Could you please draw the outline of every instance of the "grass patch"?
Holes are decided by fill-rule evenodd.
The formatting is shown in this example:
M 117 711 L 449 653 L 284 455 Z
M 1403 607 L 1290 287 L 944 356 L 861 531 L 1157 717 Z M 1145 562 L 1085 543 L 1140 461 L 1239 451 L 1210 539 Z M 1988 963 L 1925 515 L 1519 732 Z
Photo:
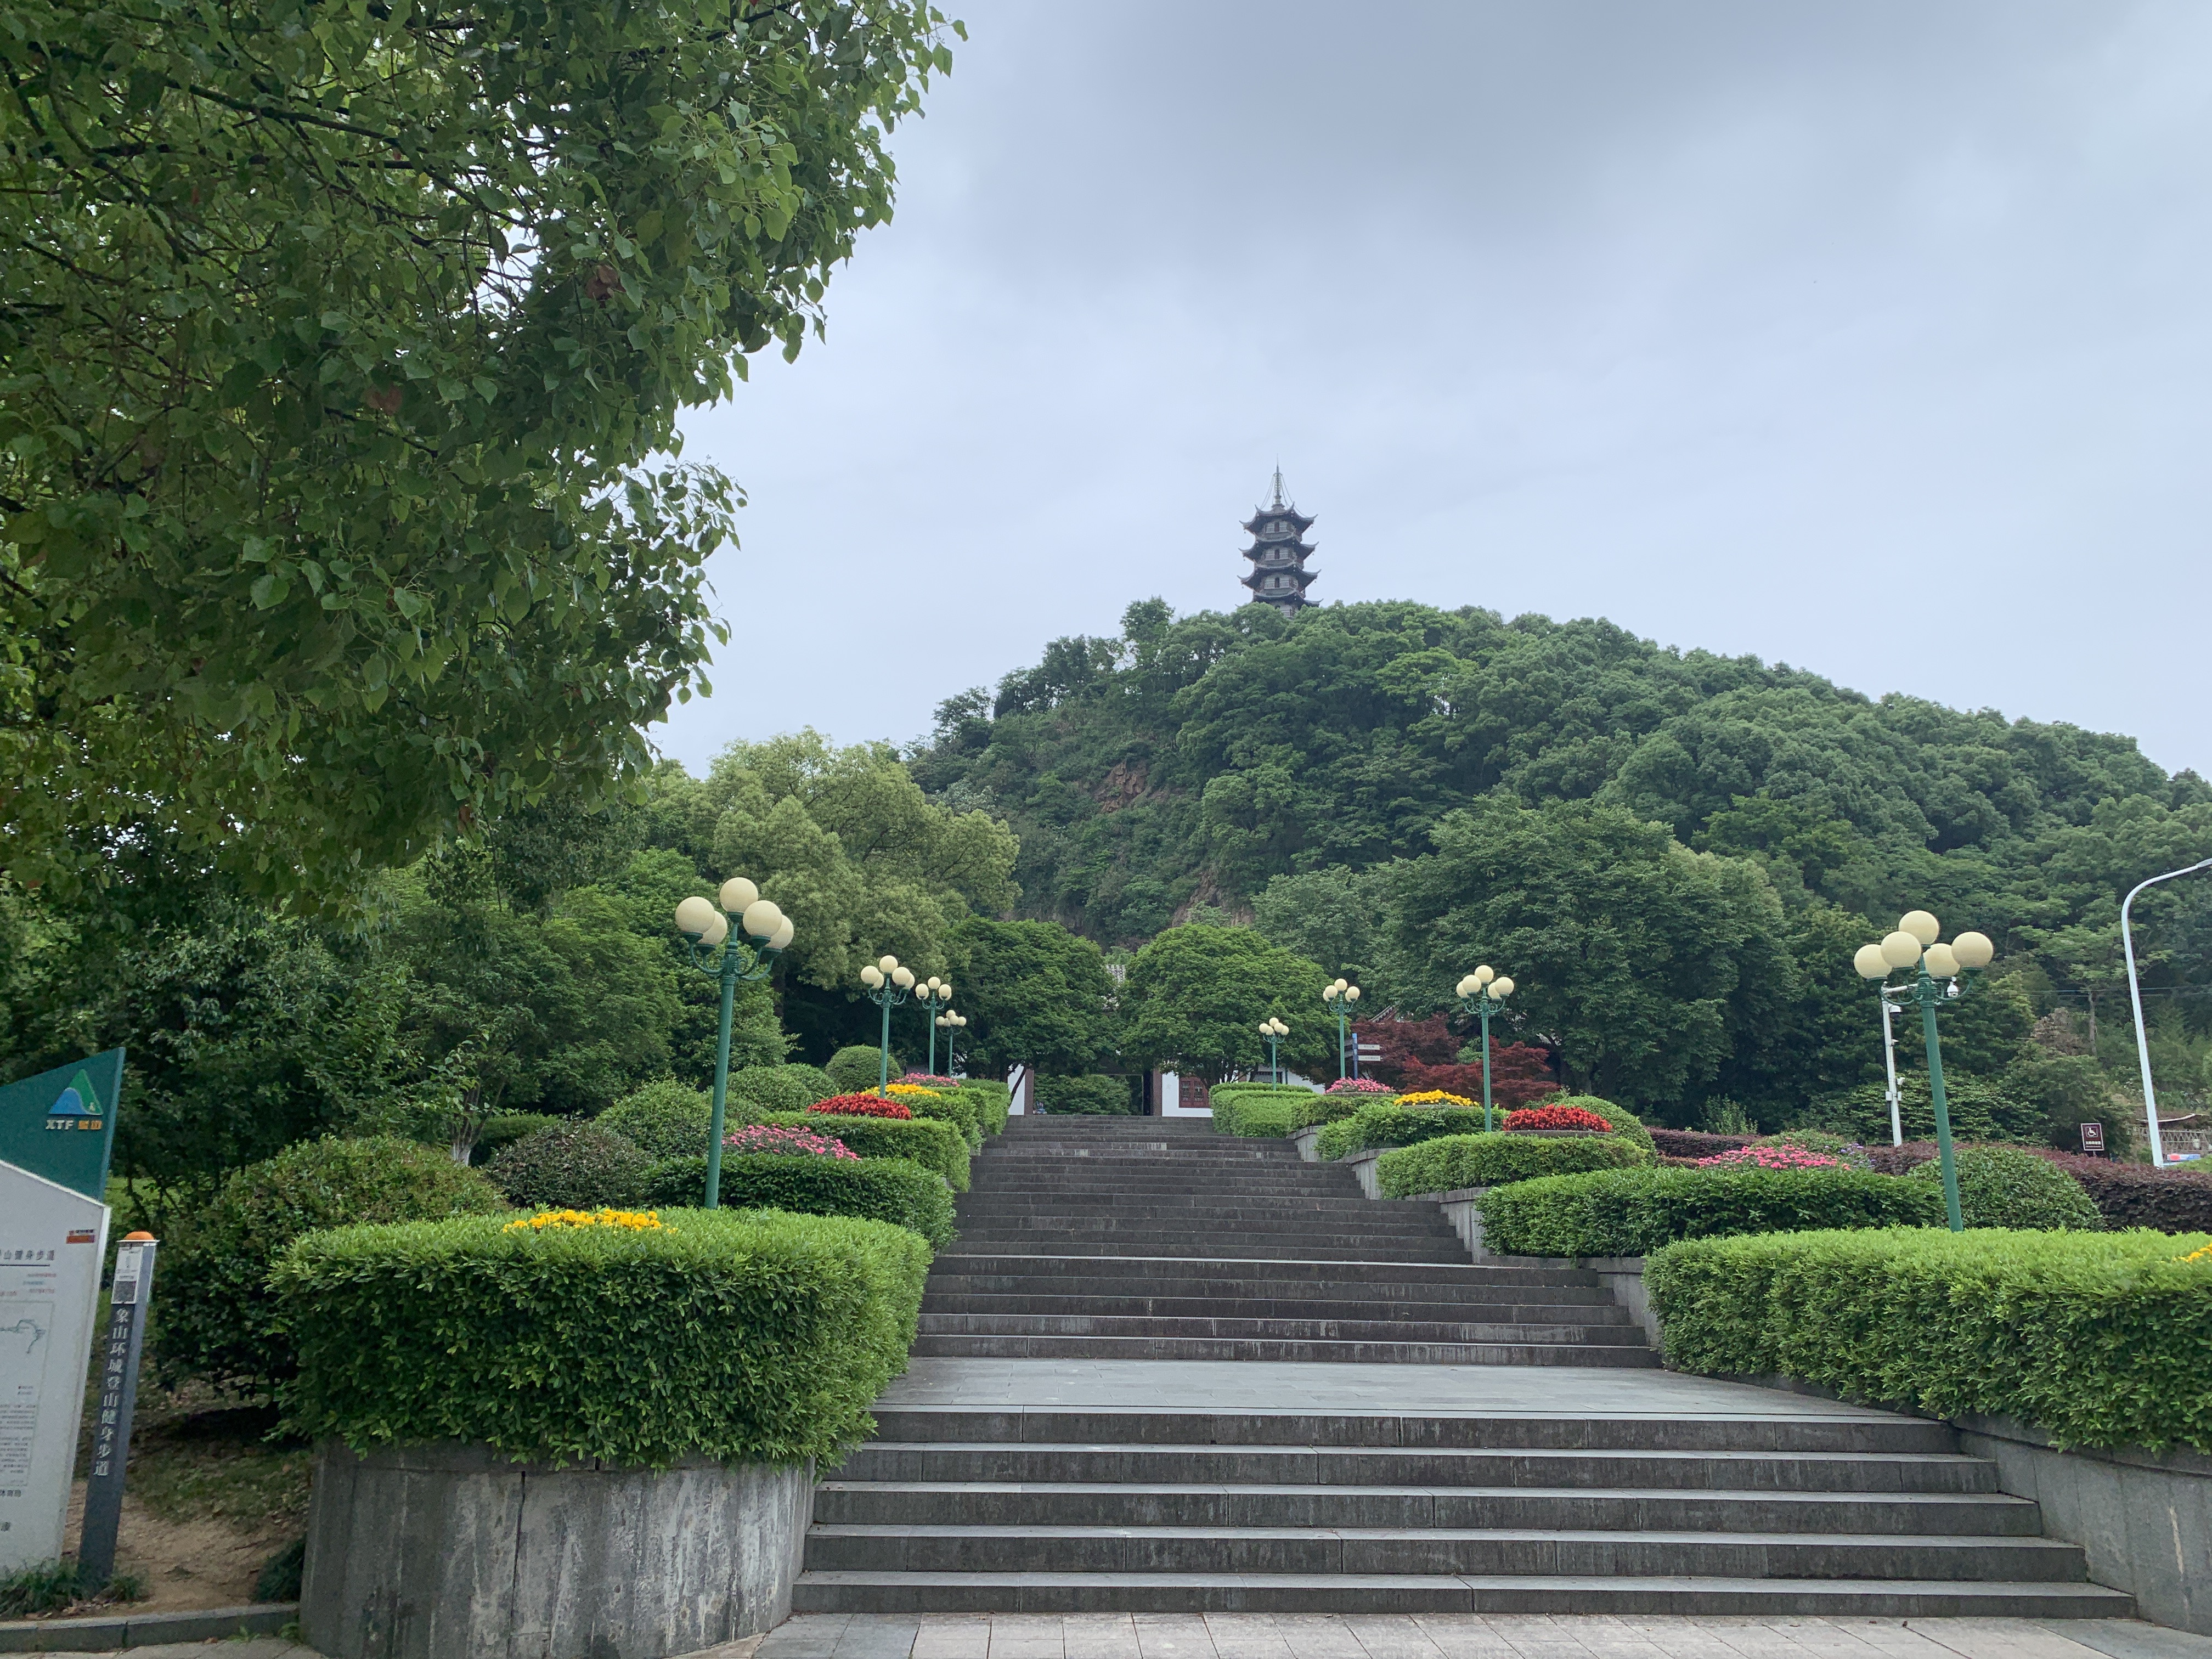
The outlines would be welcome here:
M 63 1613 L 77 1607 L 141 1600 L 146 1595 L 143 1585 L 135 1575 L 118 1573 L 96 1589 L 83 1584 L 76 1564 L 54 1562 L 29 1565 L 0 1577 L 0 1616 L 21 1617 Z

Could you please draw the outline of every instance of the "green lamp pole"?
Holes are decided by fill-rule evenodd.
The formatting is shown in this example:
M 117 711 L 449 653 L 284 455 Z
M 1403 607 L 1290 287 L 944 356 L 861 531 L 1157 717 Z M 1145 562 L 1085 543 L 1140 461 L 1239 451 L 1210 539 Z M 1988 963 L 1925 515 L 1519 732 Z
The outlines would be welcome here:
M 1964 1231 L 1936 1017 L 1939 1004 L 1960 996 L 1960 974 L 1984 968 L 1995 955 L 1992 942 L 1978 931 L 1961 933 L 1948 945 L 1939 943 L 1940 924 L 1929 912 L 1917 909 L 1901 917 L 1897 928 L 1878 943 L 1862 946 L 1853 958 L 1855 968 L 1865 979 L 1884 981 L 1880 989 L 1886 1004 L 1899 1008 L 1917 1004 L 1922 1018 L 1942 1185 L 1949 1229 L 1955 1233 Z M 1885 982 L 1894 970 L 1905 970 L 1911 976 L 1901 987 Z
M 1358 988 L 1340 976 L 1322 991 L 1323 997 L 1336 1016 L 1339 1031 L 1340 1081 L 1350 1075 L 1346 1031 L 1352 1005 L 1358 1001 L 1361 994 Z
M 948 1069 L 956 1063 L 952 1048 L 955 1031 L 963 1028 L 969 1023 L 966 1018 L 948 1008 L 944 1013 L 936 1016 L 933 1023 L 933 1030 L 939 1026 L 945 1029 L 945 1053 Z M 934 1066 L 934 1049 L 933 1038 L 933 1067 Z
M 1281 1078 L 1278 1048 L 1281 1038 L 1288 1035 L 1290 1027 L 1279 1018 L 1271 1016 L 1268 1019 L 1261 1023 L 1258 1030 L 1268 1045 L 1271 1082 L 1280 1085 Z
M 913 994 L 915 1000 L 927 1010 L 930 1024 L 928 1070 L 933 1075 L 937 1073 L 936 1054 L 937 1030 L 946 1023 L 940 1017 L 943 1011 L 950 1007 L 952 992 L 951 985 L 933 975 L 928 980 L 915 986 Z M 947 1041 L 948 1060 L 950 1053 L 950 1037 Z
M 676 927 L 689 939 L 692 965 L 720 984 L 720 1016 L 703 1208 L 718 1208 L 735 988 L 739 982 L 765 979 L 793 937 L 793 924 L 746 878 L 735 876 L 722 884 L 714 901 L 691 896 L 675 907 Z
M 866 996 L 882 1008 L 878 1096 L 888 1097 L 889 1034 L 890 1009 L 904 1003 L 916 982 L 913 970 L 901 964 L 894 955 L 886 954 L 876 963 L 863 966 L 860 975 Z
M 1482 1063 L 1482 1101 L 1486 1133 L 1493 1128 L 1492 1088 L 1492 1049 L 1489 1025 L 1492 1012 L 1516 989 L 1513 979 L 1498 975 L 1486 963 L 1462 978 L 1455 988 L 1463 1006 L 1472 1009 L 1480 1016 Z

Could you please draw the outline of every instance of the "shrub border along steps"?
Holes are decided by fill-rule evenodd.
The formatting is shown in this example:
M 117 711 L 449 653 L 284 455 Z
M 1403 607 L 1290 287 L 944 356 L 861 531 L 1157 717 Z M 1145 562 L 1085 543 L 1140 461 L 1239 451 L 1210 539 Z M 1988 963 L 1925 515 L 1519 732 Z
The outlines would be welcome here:
M 2212 1636 L 2212 1586 L 2187 1565 L 2212 1559 L 2212 1456 L 2184 1449 L 2058 1447 L 2046 1431 L 2017 1419 L 1966 1413 L 1943 1417 L 1906 1404 L 1885 1407 L 1903 1414 L 1945 1423 L 1959 1435 L 1961 1452 L 1994 1465 L 2000 1491 L 2040 1504 L 2046 1534 L 2083 1549 L 2092 1582 L 2133 1595 L 2140 1617 L 2176 1628 Z M 1480 1205 L 1486 1188 L 1408 1195 L 1438 1204 L 1479 1262 L 1554 1268 L 1574 1266 L 1594 1273 L 1646 1333 L 1656 1349 L 1664 1346 L 1664 1327 L 1646 1291 L 1644 1257 L 1538 1257 L 1507 1255 L 1486 1249 Z M 1728 1378 L 1781 1391 L 1839 1400 L 1837 1390 L 1775 1374 Z M 1370 1197 L 1380 1197 L 1373 1167 L 1382 1152 L 1370 1149 L 1335 1160 L 1355 1167 Z M 1302 1158 L 1317 1163 L 1318 1126 L 1293 1137 Z

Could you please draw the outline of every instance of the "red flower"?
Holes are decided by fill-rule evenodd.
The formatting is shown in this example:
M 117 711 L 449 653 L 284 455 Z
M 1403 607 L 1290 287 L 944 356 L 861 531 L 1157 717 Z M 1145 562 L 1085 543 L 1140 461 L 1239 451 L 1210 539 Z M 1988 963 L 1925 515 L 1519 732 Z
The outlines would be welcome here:
M 814 1103 L 807 1109 L 810 1113 L 902 1120 L 910 1120 L 914 1115 L 907 1105 L 869 1092 L 835 1096 Z
M 1506 1131 L 1547 1130 L 1588 1130 L 1609 1133 L 1613 1127 L 1601 1116 L 1579 1107 L 1556 1104 L 1510 1111 L 1504 1119 Z

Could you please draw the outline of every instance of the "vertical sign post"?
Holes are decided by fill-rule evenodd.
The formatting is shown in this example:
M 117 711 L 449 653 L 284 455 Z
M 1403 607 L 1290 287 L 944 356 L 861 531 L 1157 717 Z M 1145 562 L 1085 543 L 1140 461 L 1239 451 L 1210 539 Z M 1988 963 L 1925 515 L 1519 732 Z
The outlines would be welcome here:
M 157 1244 L 150 1233 L 133 1232 L 119 1246 L 112 1284 L 110 1316 L 101 1350 L 101 1376 L 79 1556 L 79 1581 L 88 1589 L 105 1585 L 112 1576 L 131 1435 Z

